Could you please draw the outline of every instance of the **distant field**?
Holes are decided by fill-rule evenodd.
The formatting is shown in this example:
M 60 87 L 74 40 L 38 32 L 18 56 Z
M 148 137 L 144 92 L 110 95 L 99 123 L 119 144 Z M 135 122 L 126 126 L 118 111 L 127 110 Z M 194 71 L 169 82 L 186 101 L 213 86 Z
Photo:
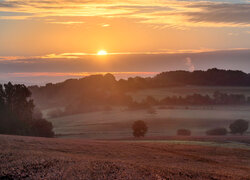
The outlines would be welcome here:
M 183 96 L 190 95 L 196 93 L 204 95 L 208 95 L 212 96 L 215 91 L 219 91 L 224 93 L 233 94 L 243 94 L 247 97 L 250 97 L 250 87 L 220 87 L 200 86 L 187 86 L 185 87 L 170 87 L 166 88 L 150 89 L 142 90 L 131 93 L 129 93 L 134 99 L 139 101 L 146 98 L 148 96 L 152 96 L 156 98 L 157 99 L 162 99 L 166 97 L 167 96 Z
M 166 106 L 166 109 L 159 109 L 155 106 L 156 114 L 148 114 L 146 110 L 132 111 L 126 111 L 124 107 L 114 107 L 112 111 L 106 111 L 78 114 L 56 118 L 50 118 L 46 117 L 47 110 L 42 111 L 44 112 L 46 118 L 53 123 L 56 134 L 62 137 L 72 137 L 95 138 L 109 138 L 132 137 L 131 126 L 135 120 L 143 120 L 148 124 L 149 128 L 148 136 L 156 136 L 175 135 L 178 128 L 187 128 L 191 130 L 193 135 L 204 135 L 207 130 L 212 128 L 223 127 L 228 128 L 231 122 L 237 119 L 245 119 L 250 121 L 250 106 L 235 106 L 229 105 L 231 106 L 186 106 Z M 188 86 L 186 87 L 178 87 L 144 90 L 131 93 L 132 97 L 138 101 L 143 99 L 150 95 L 158 99 L 161 99 L 167 96 L 184 96 L 195 93 L 212 95 L 216 91 L 218 90 L 225 93 L 240 94 L 245 94 L 246 97 L 250 96 L 250 87 L 210 87 Z
M 132 132 L 131 127 L 133 122 L 136 120 L 143 120 L 148 124 L 149 130 L 147 136 L 154 136 L 175 135 L 178 128 L 187 128 L 191 130 L 193 135 L 204 135 L 207 129 L 219 127 L 228 127 L 230 123 L 237 119 L 243 119 L 250 120 L 250 106 L 219 106 L 217 107 L 191 107 L 187 109 L 180 107 L 176 109 L 157 109 L 156 114 L 148 114 L 145 110 L 135 111 L 126 111 L 116 108 L 109 112 L 98 112 L 79 114 L 57 118 L 47 119 L 53 123 L 55 132 L 63 137 L 72 137 L 95 138 L 109 138 L 132 137 Z
M 104 141 L 72 139 L 51 139 L 0 135 L 0 156 L 1 160 L 0 167 L 0 179 L 59 179 L 66 180 L 91 179 L 96 180 L 100 179 L 104 180 L 109 179 L 136 179 L 140 180 L 163 179 L 174 179 L 178 180 L 189 179 L 218 179 L 223 180 L 246 179 L 250 179 L 250 149 L 224 148 L 216 146 L 204 145 L 204 142 L 199 144 L 186 143 L 153 142 L 133 141 L 129 142 L 121 141 Z

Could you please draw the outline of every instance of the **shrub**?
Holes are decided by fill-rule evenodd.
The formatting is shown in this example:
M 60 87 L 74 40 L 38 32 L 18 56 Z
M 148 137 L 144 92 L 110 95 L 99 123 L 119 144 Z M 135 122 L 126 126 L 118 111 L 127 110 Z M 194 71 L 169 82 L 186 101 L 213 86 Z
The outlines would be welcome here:
M 52 123 L 47 121 L 44 119 L 36 119 L 38 120 L 34 120 L 32 127 L 32 132 L 33 130 L 32 134 L 33 136 L 44 137 L 54 137 L 53 127 Z
M 231 124 L 230 124 L 229 128 L 230 128 L 232 134 L 236 134 L 238 133 L 242 135 L 246 130 L 247 132 L 247 130 L 249 126 L 249 125 L 248 121 L 240 119 L 235 121 Z
M 134 138 L 135 137 L 144 137 L 147 132 L 148 128 L 145 122 L 141 120 L 136 121 L 134 122 L 132 127 L 133 131 Z
M 216 135 L 214 136 L 222 135 L 226 135 L 228 133 L 226 128 L 216 128 L 214 129 L 213 129 L 206 131 L 206 134 L 209 135 Z
M 191 135 L 191 131 L 187 129 L 178 129 L 177 131 L 177 135 L 182 136 L 190 136 Z

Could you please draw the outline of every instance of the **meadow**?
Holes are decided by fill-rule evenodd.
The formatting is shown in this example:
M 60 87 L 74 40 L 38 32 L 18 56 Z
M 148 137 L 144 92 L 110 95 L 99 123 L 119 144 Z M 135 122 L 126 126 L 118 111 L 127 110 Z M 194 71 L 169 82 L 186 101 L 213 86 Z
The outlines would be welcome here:
M 132 137 L 132 132 L 131 127 L 133 122 L 137 120 L 143 120 L 148 124 L 149 130 L 147 136 L 164 136 L 175 135 L 178 128 L 186 128 L 191 130 L 193 135 L 204 135 L 207 130 L 212 128 L 223 127 L 228 128 L 230 123 L 237 119 L 243 119 L 250 120 L 250 106 L 246 105 L 219 105 L 217 106 L 178 106 L 154 107 L 156 114 L 151 114 L 144 110 L 128 110 L 124 107 L 114 107 L 108 111 L 91 112 L 87 113 L 77 114 L 55 118 L 46 117 L 46 113 L 49 110 L 44 110 L 45 117 L 53 123 L 55 133 L 60 137 L 70 137 L 94 138 L 104 139 L 111 138 Z M 178 96 L 196 93 L 212 95 L 215 91 L 237 94 L 245 94 L 246 97 L 250 96 L 250 88 L 246 87 L 206 87 L 190 86 L 188 87 L 179 87 L 156 89 L 143 90 L 130 93 L 131 96 L 138 101 L 145 98 L 149 95 L 159 99 L 161 99 L 167 96 L 171 96 L 175 95 Z

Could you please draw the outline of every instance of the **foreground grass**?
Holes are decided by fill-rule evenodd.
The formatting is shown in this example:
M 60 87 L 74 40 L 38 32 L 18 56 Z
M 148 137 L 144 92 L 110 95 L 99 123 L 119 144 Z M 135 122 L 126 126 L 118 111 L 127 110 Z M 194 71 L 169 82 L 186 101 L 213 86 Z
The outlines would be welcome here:
M 0 179 L 250 179 L 250 149 L 225 148 L 214 146 L 207 146 L 166 143 L 135 142 L 86 140 L 72 139 L 51 139 L 26 137 L 10 136 L 0 135 Z

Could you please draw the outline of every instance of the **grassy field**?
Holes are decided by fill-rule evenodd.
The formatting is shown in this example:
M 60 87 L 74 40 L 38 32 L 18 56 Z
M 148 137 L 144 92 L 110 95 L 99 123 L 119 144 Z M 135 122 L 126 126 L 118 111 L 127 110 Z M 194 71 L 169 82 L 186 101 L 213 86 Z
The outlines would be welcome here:
M 0 179 L 73 179 L 103 179 L 101 180 L 110 179 L 169 179 L 221 179 L 250 179 L 250 149 L 224 148 L 216 146 L 194 145 L 179 143 L 157 142 L 129 141 L 106 141 L 71 139 L 51 139 L 0 135 L 0 157 L 1 161 L 0 168 Z
M 193 135 L 204 135 L 206 130 L 218 127 L 228 127 L 230 123 L 237 119 L 243 119 L 250 120 L 250 106 L 224 107 L 218 106 L 220 107 L 191 107 L 188 109 L 183 108 L 169 109 L 157 109 L 157 114 L 148 114 L 145 110 L 135 111 L 125 111 L 115 107 L 112 111 L 106 112 L 96 112 L 80 114 L 49 119 L 47 119 L 53 123 L 55 133 L 65 137 L 101 138 L 119 138 L 132 136 L 132 132 L 131 128 L 132 124 L 135 120 L 143 120 L 148 124 L 149 130 L 147 136 L 154 136 L 175 135 L 178 128 L 187 128 L 191 130 Z
M 178 128 L 187 128 L 191 130 L 193 135 L 204 135 L 207 130 L 212 128 L 223 127 L 228 128 L 230 123 L 237 119 L 241 119 L 250 120 L 250 106 L 245 105 L 240 106 L 240 105 L 235 106 L 229 105 L 231 106 L 190 106 L 186 107 L 180 106 L 166 106 L 165 109 L 160 109 L 155 106 L 156 114 L 148 114 L 145 110 L 127 111 L 125 107 L 115 107 L 110 111 L 105 111 L 77 114 L 56 118 L 50 118 L 46 116 L 47 110 L 43 111 L 45 118 L 53 123 L 55 133 L 61 137 L 102 138 L 114 138 L 131 137 L 132 134 L 131 129 L 132 123 L 137 120 L 143 120 L 148 124 L 149 130 L 147 136 L 162 136 L 175 135 Z M 189 86 L 185 87 L 178 87 L 144 90 L 130 93 L 134 99 L 139 100 L 143 99 L 150 95 L 155 97 L 161 99 L 167 96 L 171 96 L 175 95 L 179 96 L 183 96 L 194 93 L 207 94 L 211 95 L 218 90 L 222 92 L 236 94 L 245 94 L 246 97 L 250 96 L 250 87 L 210 87 Z
M 195 93 L 212 96 L 215 91 L 219 91 L 224 93 L 233 94 L 243 94 L 247 97 L 250 97 L 250 87 L 219 87 L 201 86 L 188 86 L 184 87 L 170 87 L 166 88 L 150 89 L 143 90 L 132 92 L 134 93 L 129 93 L 135 100 L 140 101 L 148 96 L 152 96 L 155 98 L 160 100 L 166 97 L 167 96 L 182 96 L 191 95 Z

